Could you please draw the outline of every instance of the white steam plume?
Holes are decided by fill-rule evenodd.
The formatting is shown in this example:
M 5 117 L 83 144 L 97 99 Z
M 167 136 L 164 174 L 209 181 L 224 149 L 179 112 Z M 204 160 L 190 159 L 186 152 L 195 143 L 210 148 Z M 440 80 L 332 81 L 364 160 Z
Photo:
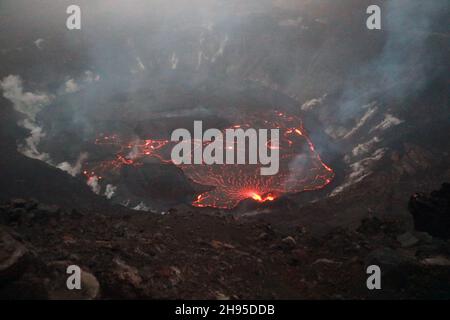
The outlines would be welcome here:
M 57 168 L 61 169 L 61 170 L 66 172 L 75 177 L 76 176 L 81 172 L 82 166 L 84 162 L 88 157 L 88 153 L 82 152 L 79 156 L 76 162 L 73 166 L 71 164 L 67 162 L 63 162 L 57 165 Z
M 3 91 L 3 96 L 13 103 L 14 110 L 26 116 L 26 118 L 18 122 L 19 126 L 30 131 L 30 135 L 25 139 L 24 143 L 20 144 L 17 150 L 29 158 L 37 159 L 46 162 L 50 161 L 49 154 L 38 152 L 38 146 L 42 138 L 45 137 L 45 133 L 41 127 L 37 124 L 35 119 L 37 114 L 52 101 L 53 97 L 44 93 L 40 93 L 24 92 L 22 80 L 18 75 L 9 75 L 0 82 L 0 86 Z
M 100 194 L 101 190 L 101 186 L 100 186 L 98 177 L 96 176 L 92 176 L 88 178 L 87 184 L 90 188 L 91 186 L 92 191 L 97 194 Z
M 111 199 L 115 194 L 117 189 L 117 187 L 111 184 L 108 184 L 106 187 L 105 193 L 104 194 L 107 199 Z
M 34 121 L 37 114 L 46 106 L 52 101 L 52 97 L 44 93 L 38 93 L 24 92 L 23 87 L 22 81 L 20 76 L 14 75 L 9 75 L 0 82 L 0 86 L 3 91 L 3 96 L 12 102 L 15 110 L 27 116 L 30 121 Z

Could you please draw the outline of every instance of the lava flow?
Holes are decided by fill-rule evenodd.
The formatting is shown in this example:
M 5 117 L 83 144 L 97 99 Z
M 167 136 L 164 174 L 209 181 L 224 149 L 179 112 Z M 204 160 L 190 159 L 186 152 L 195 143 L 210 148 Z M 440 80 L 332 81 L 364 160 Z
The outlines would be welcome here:
M 300 118 L 280 112 L 277 112 L 266 117 L 262 114 L 247 114 L 240 116 L 246 121 L 232 126 L 232 128 L 251 128 L 280 129 L 280 148 L 279 172 L 272 176 L 264 176 L 260 174 L 261 165 L 223 164 L 206 165 L 206 164 L 179 165 L 186 176 L 196 183 L 214 188 L 212 190 L 199 194 L 192 203 L 193 206 L 202 207 L 233 208 L 241 201 L 249 198 L 259 202 L 269 202 L 286 193 L 295 193 L 320 189 L 330 183 L 334 176 L 333 170 L 323 162 L 316 151 L 313 143 L 306 133 Z M 90 176 L 95 175 L 105 176 L 127 165 L 140 166 L 145 158 L 154 158 L 165 163 L 171 163 L 170 152 L 175 143 L 167 140 L 157 140 L 149 139 L 130 142 L 123 141 L 118 135 L 100 137 L 96 142 L 99 145 L 115 147 L 115 159 L 102 162 L 93 168 L 86 169 Z M 210 141 L 194 142 L 194 148 L 207 145 Z

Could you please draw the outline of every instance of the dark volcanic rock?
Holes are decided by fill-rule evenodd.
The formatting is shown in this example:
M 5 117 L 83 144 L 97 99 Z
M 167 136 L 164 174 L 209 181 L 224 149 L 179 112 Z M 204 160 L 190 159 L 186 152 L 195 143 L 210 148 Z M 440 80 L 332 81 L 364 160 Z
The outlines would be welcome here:
M 163 207 L 174 205 L 185 202 L 189 203 L 193 200 L 196 193 L 196 184 L 190 182 L 186 177 L 181 169 L 173 165 L 156 163 L 144 163 L 141 167 L 127 166 L 123 167 L 121 173 L 121 180 L 118 185 L 122 190 L 128 199 L 144 200 L 145 203 L 149 203 L 153 205 L 160 203 L 165 204 Z
M 63 212 L 58 206 L 54 205 L 41 204 L 34 200 L 15 199 L 2 206 L 0 212 L 0 221 L 8 224 L 11 223 L 29 223 L 38 221 L 45 222 L 52 218 L 59 217 Z M 73 210 L 68 213 L 73 214 Z
M 400 256 L 397 252 L 391 249 L 387 248 L 380 248 L 382 249 L 377 249 L 372 252 L 367 256 L 366 261 L 366 265 L 378 265 L 387 268 L 396 268 L 400 265 L 405 262 L 404 258 Z
M 4 227 L 0 227 L 0 283 L 10 281 L 20 276 L 26 268 L 29 260 L 29 252 L 27 248 L 20 242 L 13 237 Z
M 409 209 L 413 216 L 416 230 L 426 232 L 435 237 L 446 239 L 450 239 L 450 184 L 444 183 L 439 191 L 434 191 L 429 195 L 419 193 L 412 196 L 409 202 Z

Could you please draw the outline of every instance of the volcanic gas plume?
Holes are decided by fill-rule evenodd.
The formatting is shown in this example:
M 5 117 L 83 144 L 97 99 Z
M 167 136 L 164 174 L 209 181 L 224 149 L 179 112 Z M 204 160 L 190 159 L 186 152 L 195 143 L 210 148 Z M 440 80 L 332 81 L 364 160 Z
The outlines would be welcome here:
M 308 136 L 299 117 L 280 112 L 274 113 L 244 113 L 239 116 L 240 122 L 233 121 L 231 128 L 246 128 L 280 129 L 280 140 L 279 147 L 280 155 L 279 172 L 272 176 L 265 176 L 260 174 L 261 164 L 215 164 L 211 165 L 201 164 L 183 164 L 179 165 L 185 175 L 195 183 L 206 186 L 212 186 L 211 190 L 198 194 L 192 202 L 193 207 L 210 207 L 230 209 L 236 206 L 240 201 L 250 198 L 259 202 L 273 201 L 281 195 L 288 193 L 295 193 L 320 189 L 330 183 L 334 176 L 333 170 L 322 161 L 311 140 Z M 150 158 L 165 163 L 173 164 L 170 158 L 170 152 L 175 143 L 164 139 L 154 139 L 150 137 L 140 140 L 129 141 L 117 134 L 111 135 L 100 135 L 96 141 L 97 147 L 112 148 L 115 154 L 113 158 L 96 163 L 85 163 L 84 173 L 88 178 L 94 176 L 105 179 L 112 174 L 118 174 L 123 166 L 142 166 L 144 160 Z M 197 141 L 193 140 L 194 149 L 208 145 L 212 141 Z M 268 144 L 270 150 L 270 140 Z

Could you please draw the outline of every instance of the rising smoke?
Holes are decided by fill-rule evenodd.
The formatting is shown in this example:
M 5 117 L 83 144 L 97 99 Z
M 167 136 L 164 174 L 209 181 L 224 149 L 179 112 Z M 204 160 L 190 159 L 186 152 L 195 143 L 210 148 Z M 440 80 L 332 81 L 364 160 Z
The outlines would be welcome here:
M 62 62 L 51 72 L 63 75 L 52 83 L 36 63 L 21 77 L 40 79 L 51 93 L 25 92 L 20 76 L 2 74 L 1 87 L 4 95 L 25 118 L 18 124 L 31 133 L 18 148 L 23 154 L 52 164 L 72 175 L 78 174 L 85 157 L 82 149 L 70 161 L 54 164 L 50 155 L 39 151 L 39 144 L 48 137 L 46 123 L 39 122 L 36 117 L 57 98 L 60 106 L 68 109 L 69 119 L 76 128 L 81 127 L 85 138 L 99 127 L 98 119 L 116 120 L 125 114 L 132 120 L 141 120 L 156 113 L 167 118 L 195 114 L 201 116 L 215 114 L 216 101 L 242 91 L 243 83 L 288 97 L 298 105 L 298 111 L 317 113 L 322 126 L 307 129 L 319 152 L 326 153 L 333 147 L 346 154 L 350 170 L 348 181 L 358 181 L 368 175 L 368 163 L 380 160 L 386 151 L 379 145 L 385 140 L 382 133 L 406 122 L 401 116 L 389 108 L 393 100 L 418 95 L 437 76 L 447 71 L 444 57 L 430 46 L 430 39 L 444 29 L 448 0 L 425 1 L 417 0 L 386 1 L 324 0 L 311 1 L 281 0 L 218 1 L 198 0 L 151 1 L 137 0 L 124 1 L 118 0 L 79 1 L 83 14 L 82 30 L 78 33 L 69 33 L 64 29 L 65 9 L 71 2 L 46 0 L 35 3 L 21 0 L 1 2 L 2 9 L 14 17 L 25 16 L 15 33 L 30 35 L 29 43 L 37 53 L 55 54 Z M 366 38 L 358 38 L 361 42 L 351 40 L 354 33 L 364 32 L 366 6 L 375 2 L 382 6 L 382 30 L 379 37 L 368 33 Z M 205 102 L 186 98 L 199 92 L 210 92 L 215 97 Z M 291 164 L 292 178 L 301 170 L 302 162 L 300 157 Z M 334 141 L 345 141 L 331 147 L 322 140 L 322 130 Z M 89 183 L 95 192 L 102 193 L 98 178 L 92 178 Z M 79 54 L 81 62 L 70 62 L 74 53 Z M 115 193 L 111 185 L 105 192 L 107 197 Z M 182 97 L 174 102 L 170 100 L 178 94 Z M 64 42 L 61 49 L 54 39 Z M 348 12 L 359 12 L 356 18 Z

